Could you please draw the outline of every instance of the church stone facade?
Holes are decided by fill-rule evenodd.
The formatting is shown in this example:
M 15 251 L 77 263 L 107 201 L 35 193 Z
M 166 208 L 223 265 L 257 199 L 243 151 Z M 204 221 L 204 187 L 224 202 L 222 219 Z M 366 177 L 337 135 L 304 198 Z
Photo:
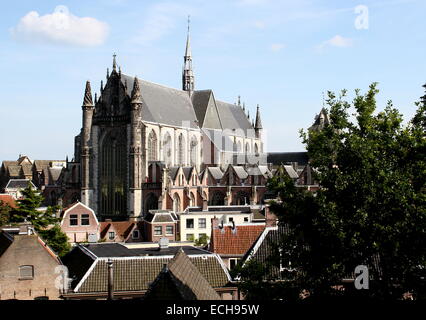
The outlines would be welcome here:
M 216 167 L 222 172 L 227 171 L 229 166 L 258 167 L 266 163 L 263 151 L 262 126 L 258 107 L 255 121 L 251 121 L 240 101 L 236 105 L 216 100 L 212 90 L 195 90 L 195 81 L 193 72 L 189 33 L 188 32 L 182 76 L 182 90 L 170 88 L 123 74 L 118 66 L 114 55 L 112 71 L 108 71 L 105 86 L 101 80 L 99 99 L 96 92 L 93 100 L 91 86 L 89 80 L 86 84 L 82 109 L 82 128 L 80 133 L 75 139 L 75 152 L 73 165 L 79 167 L 81 184 L 81 201 L 95 211 L 100 218 L 127 219 L 139 219 L 150 209 L 177 209 L 184 210 L 183 203 L 201 206 L 203 202 L 211 203 L 210 192 L 201 191 L 203 174 L 207 167 Z M 182 196 L 186 192 L 188 200 L 174 199 L 170 192 L 171 187 L 182 189 L 178 195 Z M 195 190 L 191 195 L 186 188 L 189 183 Z M 191 180 L 185 178 L 192 175 L 197 176 Z M 232 202 L 230 197 L 226 197 L 228 204 Z M 251 198 L 252 203 L 259 202 Z M 177 180 L 182 178 L 186 183 Z

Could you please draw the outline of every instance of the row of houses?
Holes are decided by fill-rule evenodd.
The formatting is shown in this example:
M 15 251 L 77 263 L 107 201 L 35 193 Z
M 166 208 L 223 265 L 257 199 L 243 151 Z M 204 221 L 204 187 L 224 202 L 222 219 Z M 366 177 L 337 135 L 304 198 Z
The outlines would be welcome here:
M 60 260 L 29 225 L 21 225 L 17 227 L 4 227 L 0 233 L 0 300 L 17 299 L 105 299 L 113 295 L 115 299 L 209 299 L 238 300 L 242 298 L 237 287 L 237 279 L 231 278 L 230 269 L 242 260 L 251 258 L 265 238 L 264 233 L 276 226 L 263 223 L 242 224 L 221 222 L 216 217 L 212 222 L 212 229 L 210 245 L 203 247 L 197 247 L 188 242 L 170 241 L 163 237 L 158 243 L 135 242 L 105 242 L 76 244 L 70 252 Z M 111 284 L 112 292 L 108 291 L 108 275 L 112 272 Z M 275 221 L 273 218 L 266 221 Z

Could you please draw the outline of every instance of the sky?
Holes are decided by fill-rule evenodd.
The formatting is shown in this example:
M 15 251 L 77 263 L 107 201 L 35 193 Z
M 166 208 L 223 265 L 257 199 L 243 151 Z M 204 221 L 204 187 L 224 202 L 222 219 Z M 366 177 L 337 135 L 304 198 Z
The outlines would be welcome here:
M 378 110 L 382 110 L 389 99 L 408 121 L 414 114 L 416 108 L 414 104 L 424 92 L 422 86 L 426 81 L 426 2 L 422 0 L 339 1 L 335 0 L 291 0 L 145 1 L 132 0 L 50 1 L 19 0 L 3 3 L 0 24 L 0 69 L 4 73 L 0 83 L 0 160 L 16 160 L 21 153 L 33 159 L 64 159 L 67 155 L 72 159 L 74 138 L 81 128 L 81 109 L 86 79 L 91 81 L 93 92 L 99 92 L 100 80 L 105 80 L 107 66 L 111 69 L 113 52 L 117 54 L 117 61 L 123 73 L 174 88 L 181 88 L 181 76 L 187 29 L 187 16 L 190 15 L 191 40 L 196 89 L 213 89 L 216 99 L 234 103 L 239 95 L 253 116 L 259 103 L 265 135 L 266 150 L 270 152 L 304 151 L 304 147 L 299 136 L 299 130 L 310 126 L 323 104 L 323 92 L 347 89 L 350 95 L 358 88 L 364 93 L 372 82 L 379 82 Z

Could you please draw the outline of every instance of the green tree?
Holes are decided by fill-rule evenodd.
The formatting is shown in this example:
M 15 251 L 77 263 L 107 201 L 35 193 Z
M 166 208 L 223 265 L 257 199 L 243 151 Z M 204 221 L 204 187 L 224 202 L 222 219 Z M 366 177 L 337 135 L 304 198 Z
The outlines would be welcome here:
M 199 238 L 194 241 L 195 246 L 204 246 L 208 244 L 209 238 L 206 234 L 202 234 Z
M 357 265 L 367 265 L 371 276 L 375 279 L 369 290 L 357 291 L 345 291 L 345 295 L 354 294 L 383 299 L 397 299 L 406 291 L 414 292 L 419 299 L 425 294 L 426 240 L 426 101 L 418 102 L 416 115 L 408 125 L 404 125 L 401 115 L 389 101 L 384 111 L 375 114 L 377 87 L 374 82 L 364 96 L 356 89 L 354 101 L 348 103 L 345 90 L 338 96 L 328 91 L 327 105 L 330 122 L 321 130 L 300 131 L 308 152 L 311 166 L 315 169 L 315 178 L 322 188 L 314 194 L 296 186 L 285 176 L 271 179 L 268 184 L 269 188 L 278 194 L 281 201 L 272 203 L 271 210 L 279 216 L 281 222 L 289 226 L 290 231 L 279 244 L 281 251 L 287 253 L 283 259 L 277 256 L 270 258 L 277 264 L 282 259 L 290 260 L 296 270 L 293 281 L 300 290 L 307 289 L 313 297 L 325 297 L 343 294 L 331 288 L 344 278 L 351 275 Z M 293 293 L 283 291 L 282 295 L 289 297 Z
M 44 200 L 43 196 L 36 190 L 31 187 L 30 183 L 27 188 L 22 191 L 23 198 L 17 201 L 17 208 L 12 211 L 11 222 L 22 222 L 26 221 L 30 223 L 38 230 L 46 227 L 57 222 L 58 220 L 55 215 L 56 207 L 48 207 L 46 211 L 42 211 L 36 210 L 40 207 Z
M 68 241 L 68 239 L 67 235 L 63 232 L 58 224 L 56 224 L 51 228 L 38 231 L 38 233 L 41 237 L 42 238 L 46 240 L 50 248 L 51 248 L 61 257 L 63 256 L 70 251 L 71 247 Z
M 4 202 L 0 200 L 0 226 L 3 226 L 8 224 L 10 220 L 10 213 L 12 209 L 9 205 L 9 204 Z
M 34 227 L 34 228 L 40 236 L 60 257 L 69 251 L 70 247 L 67 236 L 62 231 L 59 225 L 59 220 L 56 216 L 56 212 L 60 209 L 56 206 L 50 206 L 44 211 L 37 210 L 39 209 L 44 200 L 43 196 L 29 184 L 27 188 L 22 191 L 23 198 L 17 201 L 17 208 L 12 210 L 10 214 L 10 220 L 12 223 L 27 222 L 31 223 Z

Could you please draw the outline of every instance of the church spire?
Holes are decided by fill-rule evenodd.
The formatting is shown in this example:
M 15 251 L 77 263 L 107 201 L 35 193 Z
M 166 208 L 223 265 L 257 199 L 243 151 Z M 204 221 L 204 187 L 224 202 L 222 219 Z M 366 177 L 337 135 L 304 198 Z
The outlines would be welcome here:
M 255 129 L 263 129 L 261 121 L 260 113 L 259 109 L 259 105 L 257 105 L 257 109 L 255 123 Z
M 117 67 L 116 58 L 116 53 L 114 53 L 113 56 L 113 67 L 112 71 L 115 72 L 116 72 Z
M 141 98 L 141 94 L 139 85 L 139 81 L 138 81 L 137 77 L 135 77 L 132 91 L 131 96 L 131 103 L 134 104 L 141 104 L 142 102 Z
M 184 58 L 184 63 L 182 77 L 182 88 L 184 91 L 188 91 L 190 95 L 191 95 L 194 90 L 194 76 L 192 68 L 192 56 L 190 44 L 190 16 L 188 16 L 188 24 L 187 35 L 186 48 Z
M 86 107 L 91 107 L 93 106 L 93 102 L 92 98 L 91 89 L 90 81 L 87 81 L 86 84 L 85 92 L 84 97 L 83 106 Z

